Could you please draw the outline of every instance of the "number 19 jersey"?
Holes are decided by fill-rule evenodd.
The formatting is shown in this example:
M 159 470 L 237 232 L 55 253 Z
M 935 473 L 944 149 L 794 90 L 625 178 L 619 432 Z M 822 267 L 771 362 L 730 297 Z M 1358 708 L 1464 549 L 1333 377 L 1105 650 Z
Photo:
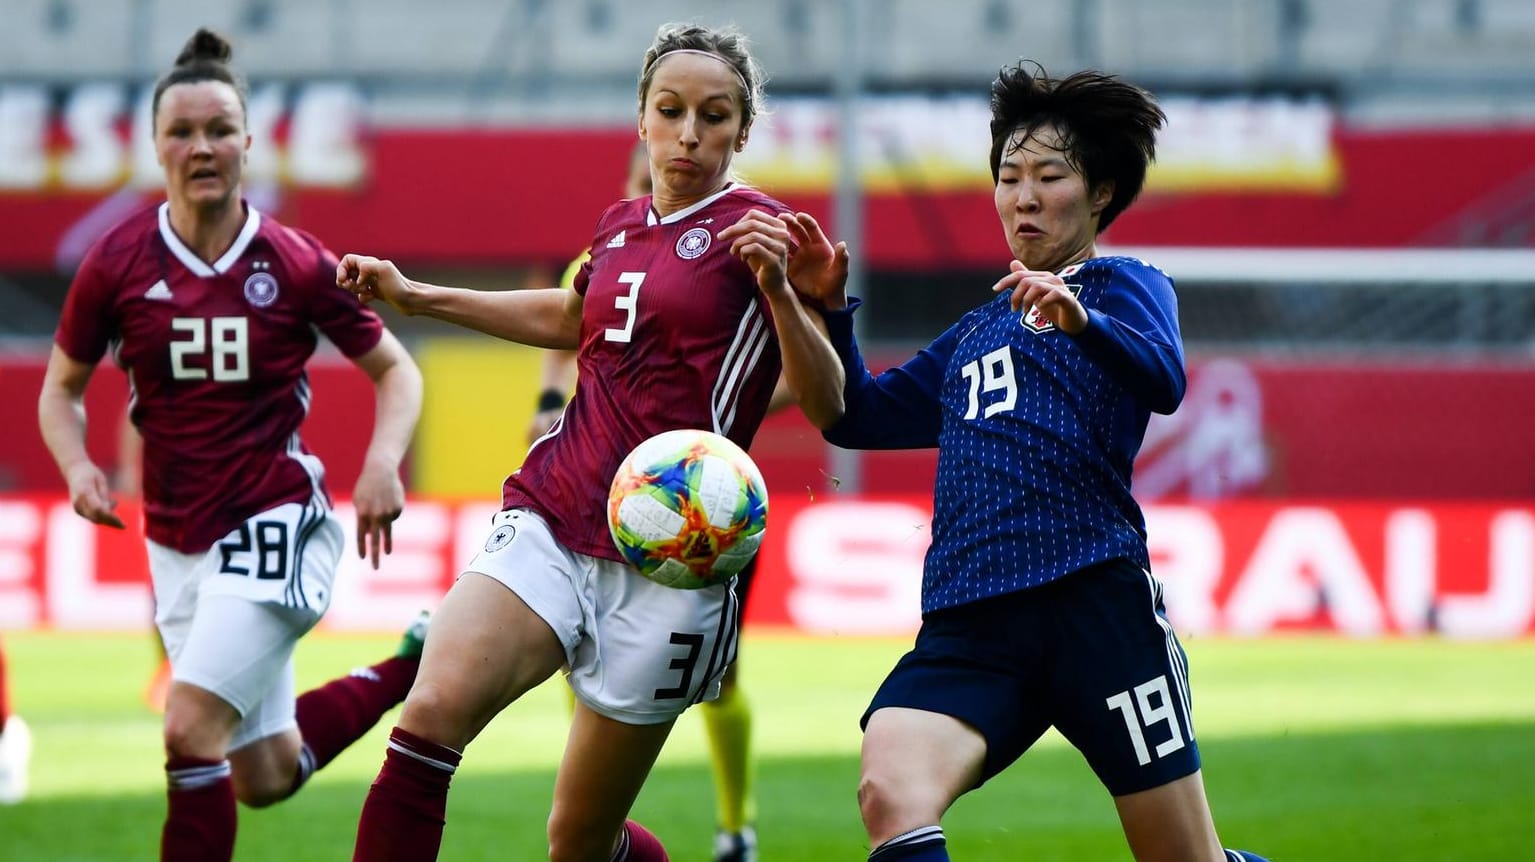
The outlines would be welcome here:
M 54 339 L 63 352 L 80 363 L 95 364 L 108 348 L 130 376 L 129 414 L 143 438 L 143 495 L 148 539 L 186 554 L 205 550 L 250 516 L 285 503 L 325 497 L 322 465 L 302 444 L 298 432 L 309 406 L 310 388 L 304 368 L 322 331 L 349 358 L 371 350 L 383 335 L 380 318 L 334 284 L 336 258 L 311 235 L 284 226 L 252 209 L 234 243 L 216 262 L 204 262 L 171 229 L 168 203 L 132 215 L 93 245 L 71 285 Z

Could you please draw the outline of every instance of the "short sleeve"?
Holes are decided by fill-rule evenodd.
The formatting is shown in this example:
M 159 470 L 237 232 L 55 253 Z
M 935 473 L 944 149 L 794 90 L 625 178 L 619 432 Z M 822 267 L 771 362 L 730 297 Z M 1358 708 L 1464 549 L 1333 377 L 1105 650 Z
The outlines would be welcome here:
M 588 273 L 585 277 L 589 278 L 589 269 L 587 265 L 591 259 L 591 252 L 589 247 L 568 264 L 562 274 L 559 285 L 562 289 L 576 290 L 577 279 L 583 277 L 583 272 Z M 585 287 L 584 283 L 578 292 L 584 295 Z
M 63 352 L 76 361 L 93 365 L 99 361 L 119 330 L 116 302 L 116 283 L 102 262 L 102 246 L 98 243 L 90 249 L 75 275 L 68 290 L 54 340 Z
M 352 293 L 336 286 L 334 277 L 339 260 L 330 250 L 316 243 L 316 258 L 314 270 L 306 280 L 311 284 L 308 305 L 310 320 L 347 358 L 359 357 L 375 347 L 381 339 L 384 327 L 381 318 L 373 311 L 362 304 Z

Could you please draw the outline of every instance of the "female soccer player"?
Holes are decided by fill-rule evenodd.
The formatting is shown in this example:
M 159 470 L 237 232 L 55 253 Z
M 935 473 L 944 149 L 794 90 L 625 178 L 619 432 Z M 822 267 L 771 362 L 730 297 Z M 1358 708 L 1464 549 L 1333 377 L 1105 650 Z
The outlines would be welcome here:
M 826 323 L 845 372 L 845 415 L 824 437 L 847 448 L 939 448 L 931 544 L 924 566 L 922 622 L 914 647 L 886 678 L 865 714 L 859 804 L 876 862 L 948 860 L 939 819 L 957 798 L 1012 764 L 1052 725 L 1077 747 L 1113 796 L 1129 845 L 1140 862 L 1211 862 L 1260 858 L 1221 848 L 1206 799 L 1191 719 L 1185 655 L 1163 612 L 1161 586 L 1150 573 L 1143 516 L 1131 494 L 1131 467 L 1152 411 L 1170 413 L 1183 397 L 1185 373 L 1174 291 L 1168 275 L 1138 259 L 1097 256 L 1096 236 L 1136 199 L 1164 116 L 1148 93 L 1112 76 L 1086 71 L 1058 80 L 1023 64 L 1004 70 L 992 86 L 991 153 L 995 205 L 1014 259 L 992 290 L 1002 295 L 971 311 L 907 363 L 872 377 L 859 356 L 848 303 L 839 290 L 826 297 Z
M 440 846 L 449 782 L 465 747 L 497 713 L 565 665 L 578 700 L 548 822 L 549 857 L 560 862 L 655 861 L 667 858 L 660 841 L 626 816 L 677 716 L 689 705 L 713 697 L 736 649 L 737 609 L 729 584 L 692 591 L 659 587 L 623 563 L 609 536 L 604 505 L 615 468 L 635 445 L 661 431 L 691 427 L 714 430 L 747 447 L 758 427 L 781 369 L 812 423 L 840 413 L 841 380 L 808 378 L 803 369 L 837 364 L 813 314 L 799 305 L 789 281 L 810 276 L 790 261 L 791 236 L 778 202 L 731 179 L 731 158 L 745 146 L 762 99 L 761 74 L 738 31 L 665 24 L 644 56 L 639 83 L 639 136 L 647 144 L 654 194 L 613 205 L 600 218 L 574 290 L 471 291 L 411 282 L 387 261 L 347 254 L 337 274 L 337 282 L 366 299 L 380 298 L 408 314 L 426 314 L 524 344 L 578 350 L 579 376 L 572 402 L 504 486 L 504 504 L 482 549 L 442 602 L 422 664 L 360 818 L 355 859 L 434 860 Z
M 87 255 L 67 296 L 39 401 L 41 432 L 67 482 L 75 511 L 95 523 L 121 528 L 105 477 L 85 449 L 83 393 L 95 366 L 109 346 L 132 381 L 131 417 L 143 438 L 142 494 L 158 625 L 174 669 L 164 720 L 168 805 L 160 855 L 163 860 L 228 860 L 233 852 L 237 799 L 257 808 L 286 798 L 404 697 L 419 662 L 421 630 L 408 633 L 401 654 L 294 699 L 292 657 L 295 645 L 329 606 L 343 538 L 323 483 L 323 468 L 297 436 L 311 396 L 304 369 L 321 331 L 375 382 L 376 415 L 363 470 L 354 491 L 359 555 L 387 553 L 404 498 L 398 468 L 419 413 L 422 380 L 411 358 L 373 312 L 333 286 L 336 259 L 316 238 L 267 218 L 241 200 L 241 183 L 249 139 L 243 83 L 229 65 L 230 45 L 214 32 L 199 29 L 153 92 L 153 133 L 168 200 L 134 215 L 105 235 Z
M 756 862 L 754 767 L 750 749 L 752 716 L 750 701 L 738 681 L 739 657 L 722 676 L 718 697 L 700 704 L 709 745 L 716 802 L 717 829 L 714 844 L 714 862 Z M 576 350 L 546 350 L 542 365 L 540 394 L 528 438 L 531 444 L 550 431 L 559 418 L 576 381 Z M 652 192 L 648 147 L 640 140 L 631 150 L 623 192 L 623 199 L 639 198 Z M 745 615 L 760 556 L 754 557 L 737 576 L 734 591 L 741 617 Z M 575 278 L 590 255 L 589 248 L 568 266 L 559 284 L 562 289 L 574 289 Z M 781 377 L 768 406 L 769 414 L 794 403 Z

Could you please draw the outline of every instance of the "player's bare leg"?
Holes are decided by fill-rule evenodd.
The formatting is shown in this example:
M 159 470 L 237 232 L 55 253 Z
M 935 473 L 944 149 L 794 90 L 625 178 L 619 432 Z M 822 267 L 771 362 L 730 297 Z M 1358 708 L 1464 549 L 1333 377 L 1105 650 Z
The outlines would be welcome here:
M 359 824 L 354 860 L 434 859 L 440 845 L 449 783 L 465 746 L 505 707 L 558 670 L 567 660 L 556 634 L 525 602 L 500 582 L 475 572 L 465 573 L 451 588 L 435 614 L 418 673 L 391 739 L 384 766 L 368 795 Z
M 209 762 L 228 760 L 235 799 L 253 807 L 264 807 L 289 796 L 302 739 L 297 729 L 258 740 L 233 752 L 227 750 L 241 717 L 234 707 L 213 693 L 189 683 L 173 682 L 168 693 L 164 729 L 166 751 L 171 759 L 184 758 Z
M 612 857 L 629 812 L 675 721 L 646 725 L 630 725 L 601 715 L 578 701 L 555 787 L 553 808 L 547 828 L 552 862 L 608 862 Z
M 915 858 L 947 859 L 939 823 L 944 813 L 960 795 L 972 788 L 980 777 L 986 751 L 986 741 L 976 730 L 952 717 L 924 710 L 892 707 L 877 710 L 870 718 L 863 737 L 858 801 L 875 859 L 886 844 L 898 839 L 928 846 L 930 854 Z
M 416 681 L 406 699 L 398 726 L 420 737 L 460 751 L 504 708 L 556 672 L 566 661 L 565 651 L 547 623 L 513 592 L 497 580 L 469 571 L 452 586 L 434 617 L 432 634 L 426 643 Z
M 295 729 L 263 738 L 228 753 L 237 800 L 249 806 L 259 808 L 277 803 L 292 795 L 303 742 L 299 729 Z
M 240 718 L 233 706 L 211 692 L 189 683 L 177 682 L 172 684 L 167 700 L 164 728 L 168 790 L 168 808 L 161 839 L 161 859 L 165 862 L 217 861 L 232 858 L 237 815 L 231 764 L 224 758 Z
M 1128 843 L 1137 862 L 1224 862 L 1227 858 L 1218 839 L 1206 796 L 1201 772 L 1197 772 L 1152 789 L 1115 797 L 1115 803 Z

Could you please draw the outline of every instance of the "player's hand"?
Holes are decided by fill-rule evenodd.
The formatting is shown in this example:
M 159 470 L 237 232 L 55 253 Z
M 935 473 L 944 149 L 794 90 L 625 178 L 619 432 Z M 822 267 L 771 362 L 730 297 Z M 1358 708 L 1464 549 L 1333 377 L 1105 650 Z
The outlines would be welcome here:
M 336 274 L 337 286 L 352 293 L 364 304 L 377 300 L 382 300 L 406 315 L 414 315 L 417 290 L 411 282 L 403 276 L 393 262 L 364 255 L 346 254 L 338 263 Z
M 784 222 L 795 242 L 795 248 L 791 251 L 787 271 L 789 281 L 796 291 L 832 310 L 846 307 L 846 287 L 849 260 L 846 242 L 831 243 L 816 220 L 807 213 L 800 212 L 792 214 L 785 213 L 777 216 Z
M 1089 322 L 1087 311 L 1060 276 L 1050 272 L 1030 270 L 1021 262 L 1015 260 L 1010 263 L 1010 272 L 991 287 L 994 293 L 1012 290 L 1010 303 L 1013 311 L 1022 311 L 1032 307 L 1063 332 L 1074 335 L 1082 331 Z
M 369 465 L 364 468 L 353 491 L 353 502 L 357 518 L 357 550 L 359 558 L 370 558 L 372 567 L 378 569 L 380 554 L 392 553 L 392 523 L 402 514 L 405 498 L 404 489 L 397 470 L 391 467 Z
M 750 267 L 761 289 L 771 298 L 790 289 L 787 276 L 789 255 L 793 246 L 792 236 L 786 225 L 775 216 L 758 210 L 751 210 L 734 224 L 727 227 L 717 235 L 721 241 L 729 242 L 731 253 Z
M 125 524 L 115 513 L 117 502 L 112 498 L 106 476 L 93 462 L 85 461 L 71 468 L 66 478 L 72 505 L 77 514 L 93 523 L 125 530 Z

